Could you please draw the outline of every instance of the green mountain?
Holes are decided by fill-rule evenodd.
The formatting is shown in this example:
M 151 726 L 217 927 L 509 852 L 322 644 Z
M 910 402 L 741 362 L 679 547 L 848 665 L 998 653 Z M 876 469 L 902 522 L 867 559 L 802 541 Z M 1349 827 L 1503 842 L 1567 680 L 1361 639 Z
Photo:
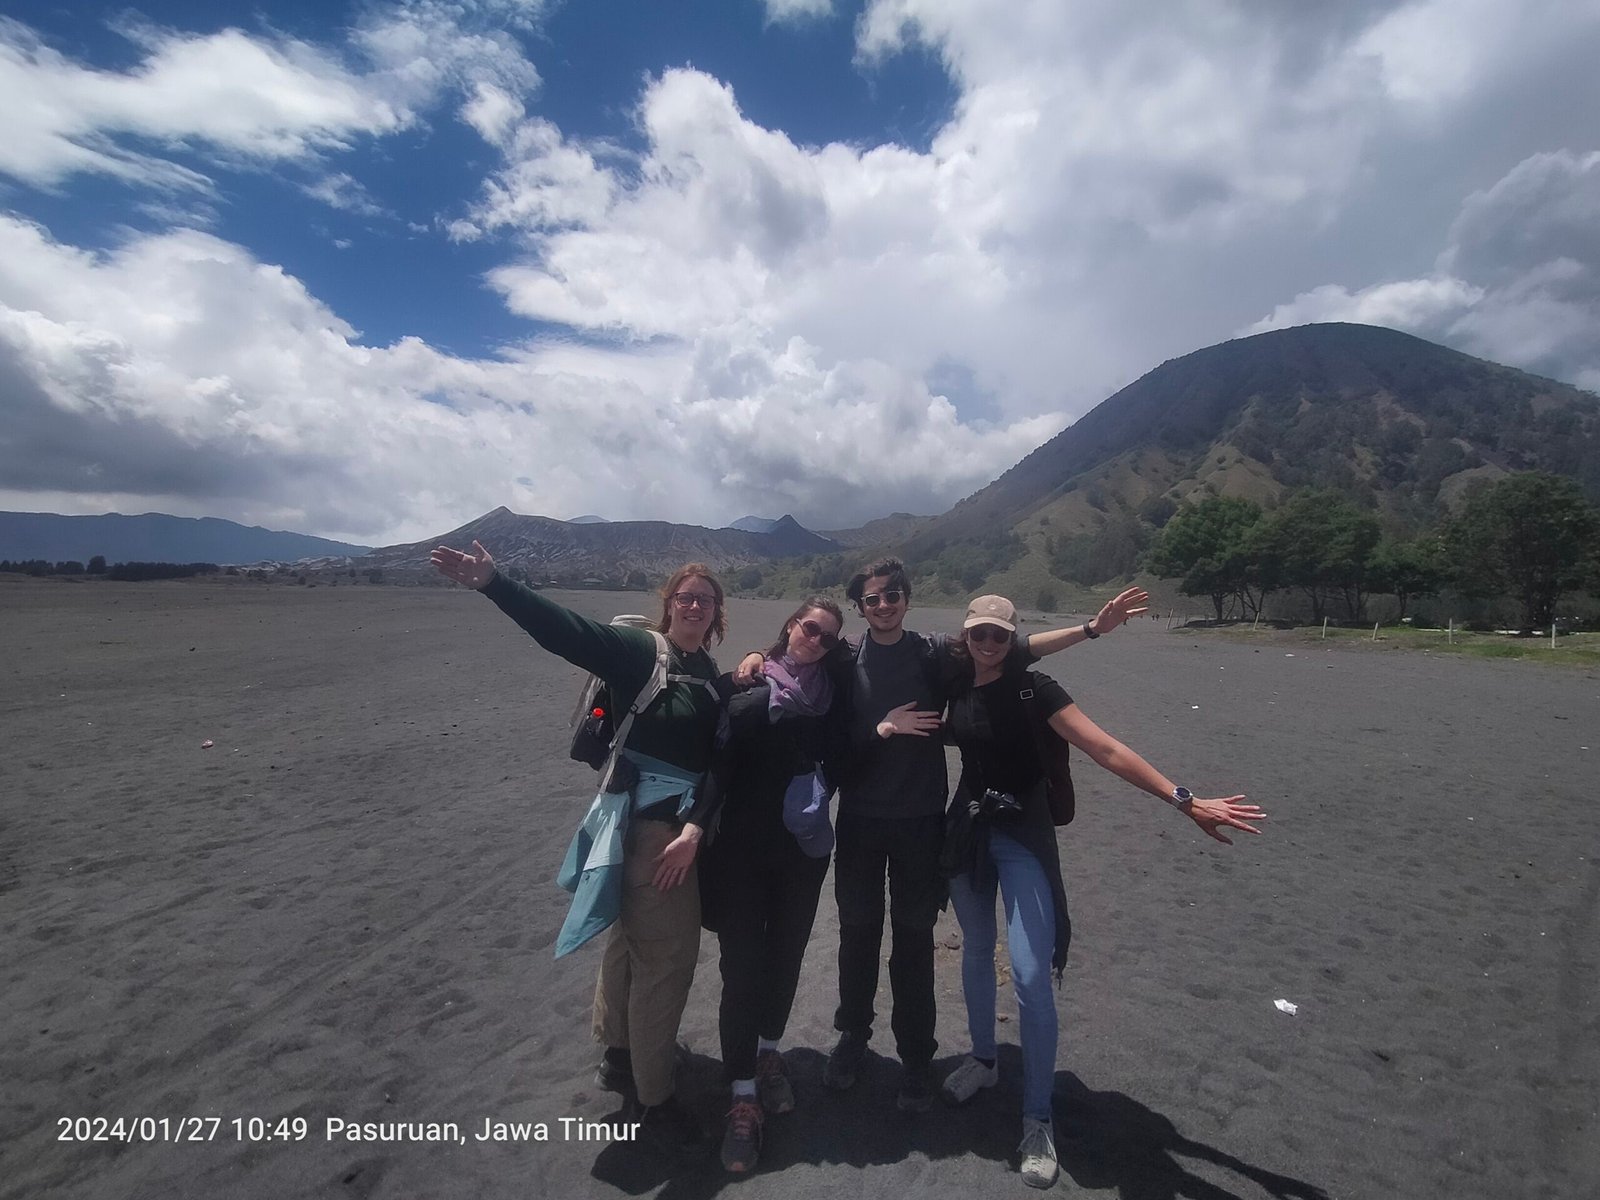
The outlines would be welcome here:
M 1182 501 L 1215 494 L 1247 497 L 1270 507 L 1295 487 L 1330 487 L 1375 510 L 1396 533 L 1414 532 L 1441 515 L 1471 480 L 1538 468 L 1575 478 L 1591 498 L 1600 501 L 1600 402 L 1593 394 L 1381 327 L 1322 323 L 1232 340 L 1164 363 L 1108 399 L 987 486 L 913 533 L 897 546 L 932 586 L 955 595 L 980 584 L 1005 590 L 1027 604 L 1053 586 L 1092 585 L 1130 574 L 1143 547 Z

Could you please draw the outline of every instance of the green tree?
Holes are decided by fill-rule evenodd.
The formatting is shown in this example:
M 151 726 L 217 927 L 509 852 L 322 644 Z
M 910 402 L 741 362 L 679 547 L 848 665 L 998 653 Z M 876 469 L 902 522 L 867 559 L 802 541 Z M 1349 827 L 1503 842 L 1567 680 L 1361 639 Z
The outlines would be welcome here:
M 1368 568 L 1372 591 L 1393 593 L 1398 603 L 1398 619 L 1406 618 L 1410 600 L 1436 594 L 1444 582 L 1445 575 L 1441 562 L 1440 546 L 1436 538 L 1421 537 L 1411 540 L 1383 539 L 1374 551 Z
M 1515 474 L 1471 493 L 1459 514 L 1448 524 L 1444 538 L 1451 576 L 1466 595 L 1485 597 L 1503 595 L 1513 598 L 1521 609 L 1521 629 L 1526 633 L 1549 627 L 1560 594 L 1587 584 L 1600 535 L 1600 513 L 1587 501 L 1574 480 L 1541 472 Z
M 1262 508 L 1248 499 L 1212 496 L 1195 505 L 1185 504 L 1167 523 L 1147 562 L 1151 571 L 1164 578 L 1181 577 L 1180 589 L 1186 596 L 1208 595 L 1213 603 L 1218 621 L 1223 619 L 1230 599 L 1245 604 L 1252 570 L 1247 550 L 1250 533 L 1262 519 Z
M 1342 598 L 1348 619 L 1363 620 L 1371 583 L 1369 576 L 1370 562 L 1382 534 L 1377 519 L 1334 492 L 1308 489 L 1290 496 L 1266 521 L 1253 542 L 1253 556 L 1259 564 L 1271 562 L 1271 582 L 1300 590 L 1311 602 L 1314 620 L 1322 620 L 1332 599 Z
M 102 575 L 106 573 L 107 569 L 107 563 L 104 555 L 95 555 L 89 561 L 87 568 L 87 573 L 94 575 Z

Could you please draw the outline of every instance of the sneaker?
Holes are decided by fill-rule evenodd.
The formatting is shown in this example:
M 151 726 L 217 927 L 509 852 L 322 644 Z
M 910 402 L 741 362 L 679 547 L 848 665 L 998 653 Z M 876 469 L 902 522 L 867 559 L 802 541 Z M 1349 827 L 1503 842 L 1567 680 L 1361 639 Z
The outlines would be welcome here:
M 998 1081 L 997 1063 L 987 1065 L 969 1054 L 945 1079 L 941 1088 L 941 1095 L 948 1104 L 957 1106 L 966 1104 L 982 1089 L 994 1087 Z
M 796 1106 L 795 1096 L 781 1054 L 774 1049 L 759 1054 L 756 1067 L 756 1084 L 761 1106 L 767 1114 L 777 1115 L 792 1112 Z
M 634 1105 L 632 1119 L 638 1123 L 637 1139 L 640 1144 L 666 1157 L 697 1157 L 709 1151 L 709 1141 L 699 1121 L 673 1096 L 661 1104 L 649 1106 Z
M 896 1101 L 897 1108 L 906 1112 L 927 1112 L 932 1106 L 933 1100 L 932 1073 L 931 1064 L 922 1064 L 915 1066 L 905 1065 Z
M 597 1068 L 595 1078 L 596 1085 L 605 1090 L 621 1093 L 631 1091 L 634 1086 L 634 1082 L 630 1049 L 607 1047 Z
M 848 1090 L 854 1086 L 859 1071 L 865 1059 L 870 1034 L 861 1032 L 844 1031 L 830 1054 L 824 1069 L 823 1082 L 830 1089 L 841 1091 Z
M 1034 1188 L 1048 1188 L 1054 1184 L 1058 1176 L 1059 1170 L 1051 1123 L 1047 1121 L 1024 1118 L 1023 1125 L 1024 1134 L 1019 1149 L 1021 1157 L 1020 1170 L 1024 1182 Z
M 753 1170 L 758 1160 L 764 1117 L 762 1106 L 756 1099 L 748 1096 L 736 1096 L 728 1114 L 726 1128 L 721 1148 L 721 1162 L 730 1173 L 745 1173 Z

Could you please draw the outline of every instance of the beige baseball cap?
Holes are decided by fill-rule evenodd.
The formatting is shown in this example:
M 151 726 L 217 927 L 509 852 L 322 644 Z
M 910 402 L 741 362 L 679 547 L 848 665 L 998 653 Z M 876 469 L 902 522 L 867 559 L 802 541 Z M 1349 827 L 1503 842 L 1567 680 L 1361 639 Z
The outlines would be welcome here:
M 1005 597 L 997 595 L 984 595 L 976 598 L 969 604 L 963 626 L 964 630 L 980 624 L 993 624 L 1012 632 L 1016 631 L 1016 611 L 1014 605 Z

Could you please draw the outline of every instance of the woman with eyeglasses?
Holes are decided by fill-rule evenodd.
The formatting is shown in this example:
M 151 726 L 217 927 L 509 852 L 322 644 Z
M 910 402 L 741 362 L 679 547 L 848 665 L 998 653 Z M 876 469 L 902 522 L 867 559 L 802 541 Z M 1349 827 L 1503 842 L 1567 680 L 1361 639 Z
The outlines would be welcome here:
M 1259 833 L 1251 823 L 1265 814 L 1241 795 L 1218 799 L 1198 799 L 1095 724 L 1054 680 L 1007 657 L 1018 624 L 1014 605 L 1002 596 L 976 598 L 967 609 L 961 641 L 973 666 L 972 685 L 955 693 L 948 707 L 947 735 L 961 750 L 962 773 L 951 806 L 947 849 L 951 899 L 963 936 L 962 976 L 972 1050 L 941 1086 L 946 1101 L 960 1105 L 996 1083 L 996 889 L 1003 898 L 1023 1060 L 1023 1130 L 1020 1171 L 1029 1186 L 1049 1187 L 1057 1178 L 1051 1103 L 1059 1031 L 1050 975 L 1059 981 L 1066 959 L 1070 928 L 1051 804 L 1072 804 L 1063 742 L 1082 750 L 1095 762 L 1141 790 L 1171 804 L 1213 838 L 1231 844 L 1223 828 Z
M 836 602 L 811 596 L 794 611 L 762 658 L 758 682 L 728 701 L 729 739 L 713 759 L 709 789 L 720 806 L 716 831 L 701 860 L 700 881 L 704 924 L 718 935 L 723 986 L 719 1014 L 722 1057 L 732 1096 L 722 1147 L 722 1162 L 730 1172 L 745 1173 L 757 1164 L 766 1117 L 792 1111 L 796 1102 L 780 1050 L 834 844 L 821 771 L 847 738 L 834 701 L 850 663 L 841 643 L 843 616 Z
M 699 1122 L 676 1102 L 674 1080 L 677 1033 L 698 958 L 701 917 L 695 859 L 712 804 L 702 781 L 709 767 L 723 711 L 718 669 L 707 648 L 712 637 L 721 642 L 726 628 L 723 588 L 705 564 L 691 563 L 676 570 L 661 591 L 661 616 L 656 628 L 669 647 L 671 684 L 634 720 L 622 754 L 637 776 L 615 818 L 622 828 L 620 908 L 616 913 L 578 910 L 594 896 L 580 883 L 556 948 L 559 957 L 610 925 L 593 1005 L 593 1032 L 605 1048 L 596 1079 L 603 1087 L 633 1095 L 641 1142 L 670 1153 L 702 1151 L 708 1147 Z M 474 541 L 474 555 L 440 545 L 429 557 L 443 576 L 482 592 L 548 651 L 603 679 L 617 706 L 637 696 L 656 670 L 656 640 L 648 630 L 595 622 L 498 573 L 489 551 Z M 603 909 L 615 894 L 602 892 L 594 902 Z M 597 796 L 591 815 L 601 810 L 605 798 Z

